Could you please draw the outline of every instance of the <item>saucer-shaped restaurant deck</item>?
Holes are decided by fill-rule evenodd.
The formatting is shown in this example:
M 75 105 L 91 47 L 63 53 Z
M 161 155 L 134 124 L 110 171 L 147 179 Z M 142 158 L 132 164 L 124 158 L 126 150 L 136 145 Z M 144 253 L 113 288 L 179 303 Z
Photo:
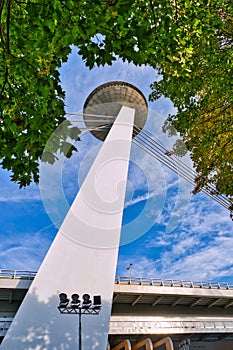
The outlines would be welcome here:
M 86 100 L 83 108 L 84 120 L 87 127 L 94 136 L 102 141 L 104 141 L 122 106 L 130 107 L 135 109 L 135 118 L 133 136 L 136 136 L 146 123 L 148 108 L 147 102 L 144 96 L 140 90 L 134 86 L 128 83 L 120 81 L 113 81 L 101 85 L 91 92 Z

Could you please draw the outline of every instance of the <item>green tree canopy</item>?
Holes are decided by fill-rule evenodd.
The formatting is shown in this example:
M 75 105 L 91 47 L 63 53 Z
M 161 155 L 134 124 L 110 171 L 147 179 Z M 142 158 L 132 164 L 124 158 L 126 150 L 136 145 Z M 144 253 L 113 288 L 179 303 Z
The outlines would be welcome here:
M 0 7 L 1 24 L 0 29 L 1 40 L 0 53 L 0 93 L 1 105 L 0 156 L 3 168 L 13 171 L 12 179 L 22 185 L 28 184 L 33 180 L 38 181 L 38 161 L 48 138 L 54 130 L 64 119 L 64 94 L 60 86 L 58 69 L 67 59 L 72 44 L 77 46 L 79 52 L 87 66 L 110 64 L 118 57 L 138 65 L 147 64 L 158 70 L 162 79 L 152 84 L 151 100 L 155 100 L 162 95 L 169 97 L 177 108 L 177 114 L 169 117 L 163 129 L 171 133 L 175 129 L 179 132 L 189 151 L 198 172 L 196 192 L 208 182 L 213 182 L 221 193 L 233 198 L 233 146 L 232 105 L 233 101 L 232 86 L 232 75 L 233 5 L 231 0 L 120 0 L 72 1 L 52 0 L 46 3 L 42 0 L 2 0 Z M 68 145 L 65 134 L 60 143 L 60 151 L 66 153 Z M 67 131 L 70 137 L 77 138 L 78 130 L 72 130 L 67 123 Z M 48 157 L 48 161 L 54 161 L 55 155 L 51 153 Z M 179 148 L 176 143 L 175 148 L 178 153 Z M 74 148 L 68 153 L 70 157 Z

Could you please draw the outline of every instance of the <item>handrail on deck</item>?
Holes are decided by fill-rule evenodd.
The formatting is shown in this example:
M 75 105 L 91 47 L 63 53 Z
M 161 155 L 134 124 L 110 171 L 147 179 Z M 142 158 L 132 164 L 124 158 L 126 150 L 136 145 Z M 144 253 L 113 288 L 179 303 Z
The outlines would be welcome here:
M 160 278 L 137 278 L 132 276 L 128 277 L 117 276 L 115 279 L 115 284 L 123 284 L 142 285 L 146 286 L 147 285 L 155 286 L 176 287 L 194 288 L 217 289 L 222 289 L 226 290 L 229 289 L 233 289 L 233 284 L 229 284 L 228 282 L 205 282 L 201 281 L 183 280 L 164 279 Z M 0 278 L 21 279 L 27 279 L 31 280 L 35 278 L 37 272 L 33 271 L 16 270 L 12 270 L 0 269 Z
M 201 281 L 183 280 L 164 279 L 158 278 L 136 278 L 131 276 L 129 277 L 125 277 L 117 276 L 115 279 L 115 284 L 125 284 L 140 285 L 147 286 L 145 285 L 156 286 L 175 287 L 194 288 L 215 289 L 222 289 L 226 290 L 229 289 L 233 289 L 233 285 L 228 283 L 229 282 L 205 282 Z
M 0 278 L 18 279 L 27 279 L 32 280 L 36 276 L 36 272 L 32 271 L 16 270 L 9 270 L 1 269 L 0 272 Z

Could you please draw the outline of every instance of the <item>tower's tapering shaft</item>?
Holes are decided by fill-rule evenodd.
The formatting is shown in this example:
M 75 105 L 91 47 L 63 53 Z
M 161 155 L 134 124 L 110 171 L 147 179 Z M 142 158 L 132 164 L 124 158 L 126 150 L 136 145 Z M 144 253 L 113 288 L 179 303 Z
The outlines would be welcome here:
M 101 295 L 102 303 L 102 308 L 99 315 L 82 315 L 82 332 L 83 350 L 104 350 L 106 346 L 112 302 L 113 287 L 117 260 L 126 187 L 130 150 L 134 121 L 135 109 L 123 104 L 118 112 L 117 116 L 98 154 L 77 195 L 28 292 L 0 348 L 2 350 L 72 350 L 77 349 L 78 340 L 77 327 L 77 315 L 61 315 L 57 309 L 59 293 L 63 292 L 70 296 L 74 293 L 96 295 Z

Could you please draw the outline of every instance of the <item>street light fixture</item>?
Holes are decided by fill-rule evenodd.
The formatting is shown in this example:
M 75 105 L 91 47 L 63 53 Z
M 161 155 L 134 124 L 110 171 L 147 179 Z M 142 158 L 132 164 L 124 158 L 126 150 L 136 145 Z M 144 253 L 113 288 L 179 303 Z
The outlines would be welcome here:
M 129 270 L 130 280 L 130 284 L 132 280 L 132 269 L 131 268 L 133 265 L 131 262 L 127 268 L 128 272 Z
M 66 293 L 60 293 L 59 296 L 60 301 L 58 306 L 58 310 L 59 310 L 61 314 L 75 314 L 79 315 L 79 324 L 78 331 L 79 337 L 78 341 L 79 345 L 78 350 L 82 350 L 82 336 L 81 319 L 81 315 L 84 314 L 94 315 L 98 315 L 101 309 L 101 296 L 97 295 L 93 297 L 93 303 L 92 301 L 89 294 L 84 294 L 82 297 L 82 303 L 79 297 L 79 295 L 75 293 L 71 295 L 71 300 L 68 299 Z

